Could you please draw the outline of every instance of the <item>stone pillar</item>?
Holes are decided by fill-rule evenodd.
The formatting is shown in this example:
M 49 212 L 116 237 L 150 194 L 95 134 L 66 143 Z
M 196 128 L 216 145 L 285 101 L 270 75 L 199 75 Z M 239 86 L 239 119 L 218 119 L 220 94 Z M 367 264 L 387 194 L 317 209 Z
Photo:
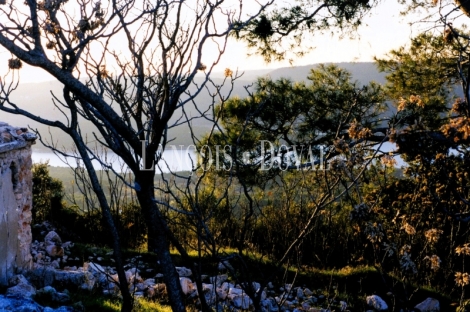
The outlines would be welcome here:
M 0 285 L 6 285 L 10 277 L 17 273 L 31 268 L 32 258 L 30 250 L 32 238 L 31 232 L 32 184 L 32 175 L 31 168 L 32 164 L 31 155 L 31 145 L 35 143 L 36 136 L 28 132 L 26 128 L 18 128 L 10 126 L 8 124 L 0 122 Z

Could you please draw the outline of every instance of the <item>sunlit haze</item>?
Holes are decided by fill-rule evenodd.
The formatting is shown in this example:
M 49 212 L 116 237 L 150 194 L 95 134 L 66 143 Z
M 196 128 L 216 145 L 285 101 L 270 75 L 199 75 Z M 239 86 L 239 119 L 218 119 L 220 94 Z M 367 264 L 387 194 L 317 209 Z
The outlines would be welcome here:
M 215 70 L 222 71 L 226 68 L 245 70 L 263 69 L 305 65 L 317 63 L 334 62 L 372 62 L 374 56 L 382 56 L 391 50 L 407 43 L 413 34 L 408 22 L 417 20 L 416 16 L 400 17 L 400 11 L 404 8 L 393 1 L 381 2 L 367 17 L 365 17 L 354 38 L 342 38 L 337 34 L 314 34 L 308 43 L 316 48 L 302 58 L 295 58 L 291 65 L 288 60 L 266 64 L 260 56 L 247 56 L 248 52 L 245 43 L 230 39 L 226 51 Z M 20 73 L 22 82 L 37 82 L 53 80 L 51 76 L 40 69 L 35 69 L 25 63 Z M 0 47 L 0 74 L 7 73 L 7 60 L 12 56 L 4 49 Z M 210 60 L 210 55 L 203 57 Z

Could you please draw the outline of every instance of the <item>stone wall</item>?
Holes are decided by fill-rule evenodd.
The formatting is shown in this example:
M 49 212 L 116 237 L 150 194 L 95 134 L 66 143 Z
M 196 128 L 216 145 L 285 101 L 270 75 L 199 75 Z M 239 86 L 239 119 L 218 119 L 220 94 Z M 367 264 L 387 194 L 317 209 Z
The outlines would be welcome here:
M 10 126 L 8 124 L 0 122 L 0 285 L 6 285 L 9 278 L 18 272 L 31 267 L 32 261 L 30 249 L 32 237 L 31 234 L 31 216 L 32 198 L 31 145 L 34 144 L 36 138 L 34 134 L 27 132 L 27 128 L 18 128 Z

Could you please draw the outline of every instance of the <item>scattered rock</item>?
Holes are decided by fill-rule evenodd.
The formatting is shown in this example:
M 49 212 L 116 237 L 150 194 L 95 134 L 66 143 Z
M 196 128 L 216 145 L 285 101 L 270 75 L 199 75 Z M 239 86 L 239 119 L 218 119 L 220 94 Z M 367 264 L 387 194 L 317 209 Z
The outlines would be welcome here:
M 304 295 L 308 297 L 312 296 L 314 294 L 310 289 L 306 288 L 304 290 Z
M 420 312 L 439 312 L 440 310 L 440 304 L 438 300 L 433 298 L 428 297 L 427 299 L 415 306 L 415 309 Z
M 190 277 L 192 275 L 192 271 L 190 269 L 183 267 L 176 267 L 176 270 L 179 276 L 182 277 Z
M 0 295 L 0 311 L 11 311 L 34 312 L 70 312 L 79 311 L 71 307 L 67 307 L 63 306 L 56 309 L 54 309 L 47 307 L 45 308 L 35 302 L 31 299 L 19 298 Z
M 14 286 L 7 289 L 6 294 L 8 296 L 10 296 L 20 298 L 31 298 L 35 296 L 36 294 L 36 290 L 23 275 L 17 275 L 10 278 L 9 283 L 9 284 Z
M 230 288 L 228 292 L 229 295 L 241 295 L 243 294 L 243 290 L 238 288 Z
M 228 260 L 224 260 L 226 261 L 221 261 L 218 265 L 218 270 L 224 272 L 228 271 L 232 271 L 234 270 L 232 266 L 231 265 Z
M 64 255 L 64 250 L 62 247 L 62 242 L 60 236 L 54 231 L 50 231 L 46 236 L 44 239 L 45 247 L 47 254 L 52 257 L 60 257 Z
M 195 289 L 194 285 L 193 285 L 191 280 L 188 278 L 184 277 L 180 277 L 180 282 L 182 289 L 183 293 L 187 295 L 191 294 Z
M 232 302 L 235 307 L 240 309 L 244 309 L 245 310 L 249 308 L 252 303 L 252 300 L 246 294 L 242 294 L 240 295 L 236 295 L 233 297 L 232 298 Z
M 211 283 L 216 285 L 216 287 L 220 287 L 227 279 L 228 281 L 228 275 L 224 274 L 223 275 L 219 275 L 214 277 L 210 277 L 210 279 L 209 279 Z
M 388 310 L 388 306 L 384 300 L 380 297 L 376 295 L 372 295 L 365 298 L 368 305 L 379 311 L 384 311 Z

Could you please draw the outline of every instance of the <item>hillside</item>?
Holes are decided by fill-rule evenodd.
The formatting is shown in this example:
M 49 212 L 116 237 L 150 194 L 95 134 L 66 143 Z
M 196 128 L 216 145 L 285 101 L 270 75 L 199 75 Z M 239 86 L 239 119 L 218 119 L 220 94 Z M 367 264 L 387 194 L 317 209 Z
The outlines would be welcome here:
M 62 100 L 62 91 L 60 83 L 55 81 L 20 84 L 11 97 L 12 102 L 17 103 L 19 107 L 39 116 L 51 120 L 64 121 L 68 119 L 59 108 L 61 104 L 56 100 Z M 245 71 L 243 76 L 234 83 L 232 95 L 243 97 L 247 95 L 244 87 L 251 84 L 260 76 L 268 76 L 275 80 L 285 76 L 295 81 L 305 80 L 312 68 L 318 66 L 317 64 L 295 67 L 286 67 L 273 70 L 253 70 Z M 36 123 L 22 116 L 8 114 L 0 111 L 0 119 L 10 124 L 20 126 L 28 126 L 33 129 L 37 129 L 43 138 L 61 148 L 68 148 L 72 146 L 69 138 L 59 130 Z M 372 80 L 381 83 L 385 82 L 384 74 L 378 72 L 374 63 L 340 63 L 336 65 L 351 71 L 353 77 L 361 84 L 365 84 Z M 208 92 L 201 92 L 196 99 L 195 103 L 189 103 L 184 107 L 188 116 L 198 116 L 198 110 L 204 111 L 209 107 L 213 100 Z M 173 140 L 170 144 L 181 145 L 188 145 L 192 143 L 188 134 L 189 132 L 187 125 L 180 125 L 170 129 L 168 139 Z M 208 131 L 211 126 L 206 119 L 194 119 L 191 124 L 196 135 L 200 136 Z M 93 127 L 83 120 L 80 125 L 91 146 L 96 141 L 91 130 Z M 213 73 L 213 83 L 221 85 L 223 81 L 223 73 Z M 48 151 L 39 141 L 33 149 L 37 151 Z M 176 122 L 181 115 L 181 109 L 172 117 L 172 123 Z M 230 87 L 226 85 L 222 89 L 222 93 L 228 93 Z M 194 83 L 201 84 L 203 78 L 197 77 Z M 194 92 L 196 89 L 194 85 L 189 88 L 189 92 Z M 58 107 L 53 106 L 52 96 L 56 97 L 55 101 Z M 213 91 L 213 87 L 208 88 Z

